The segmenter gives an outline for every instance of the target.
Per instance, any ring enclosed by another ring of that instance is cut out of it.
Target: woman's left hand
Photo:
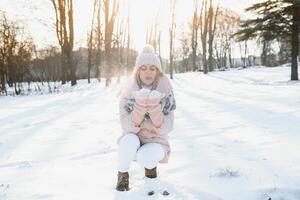
[[[149,95],[147,103],[148,108],[148,112],[154,126],[157,128],[161,127],[164,119],[163,116],[161,105],[159,103],[161,99],[166,95],[155,90],[153,90]]]

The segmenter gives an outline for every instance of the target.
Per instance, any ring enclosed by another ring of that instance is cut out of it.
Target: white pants
[[[140,140],[136,134],[132,134],[131,133],[124,135],[119,142],[118,153],[118,171],[123,172],[128,172],[131,162],[136,159],[140,165],[144,168],[151,169],[157,166],[158,162],[164,158],[165,154],[165,149],[161,144],[157,143],[148,143],[141,146]]]

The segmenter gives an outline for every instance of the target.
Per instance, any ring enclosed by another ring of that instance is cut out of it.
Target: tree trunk
[[[214,11],[212,3],[212,0],[210,0],[210,6],[208,14],[209,25],[209,36],[208,43],[209,47],[208,51],[209,55],[208,60],[208,65],[209,71],[212,71],[213,69],[213,44],[216,27],[216,23],[218,14],[219,7],[217,7],[215,11]]]
[[[244,47],[244,66],[243,66],[245,69],[247,65],[246,60],[247,62],[247,56],[248,58],[247,53],[247,47],[248,49],[247,44],[247,40],[245,40]]]
[[[213,40],[213,32],[212,34],[213,28],[212,30],[213,22],[213,12],[212,1],[210,0],[210,7],[208,13],[208,37],[209,35],[208,44],[208,71],[212,71],[213,69],[213,65],[212,61],[213,57],[213,44],[212,46]]]
[[[61,79],[63,86],[66,82],[67,77],[66,74],[67,74],[66,69],[66,64],[65,59],[66,61],[64,51],[62,48],[61,53],[61,70],[62,68],[61,75]]]
[[[117,13],[117,5],[118,7],[116,0],[114,0],[113,5],[112,11],[111,14],[111,18],[110,15],[110,0],[105,0],[104,4],[105,8],[105,49],[106,77],[106,87],[110,85],[111,81],[112,71],[112,47],[111,49],[112,38],[114,27],[115,20]]]
[[[230,68],[233,68],[234,67],[232,59],[232,49],[231,46],[228,50],[228,58],[230,66]]]
[[[92,50],[93,52],[92,45],[92,41],[93,33],[92,35],[93,30],[93,28],[90,33],[91,34],[88,34],[88,58],[87,57],[88,65],[88,83],[90,83],[90,74],[92,66]]]
[[[99,82],[101,82],[101,52],[102,40],[101,23],[101,19],[102,1],[99,0],[98,3],[97,20],[97,34],[96,36],[97,40],[97,44],[96,61],[96,77]]]
[[[203,0],[202,2],[201,13],[200,11],[201,25],[202,25],[200,31],[201,29],[201,33],[202,51],[202,59],[204,74],[206,74],[208,73],[207,60],[206,55],[207,57],[207,37],[208,21],[207,12],[208,14],[207,7],[207,0]]]
[[[170,53],[169,57],[170,61],[170,79],[173,79],[173,59],[174,57],[173,52],[174,54],[173,49],[173,41],[175,33],[175,8],[176,0],[172,0],[171,3],[171,23],[169,31],[170,37]]]
[[[58,0],[51,0],[52,4],[53,4],[56,18],[56,31],[59,44],[61,46],[62,66],[62,84],[65,84],[66,80],[71,80],[71,84],[72,86],[76,84],[77,83],[76,78],[75,66],[73,64],[72,54],[74,41],[74,37],[73,16],[73,0],[62,1]],[[70,72],[69,74],[67,70],[67,68]],[[68,28],[67,25],[67,19],[68,21]]]
[[[194,13],[193,18],[192,35],[192,67],[193,71],[195,71],[197,70],[196,61],[197,52],[198,40],[198,30],[199,26],[198,17],[198,0],[194,0]]]
[[[300,21],[300,4],[299,0],[294,0],[293,15],[292,35],[291,41],[292,43],[292,49],[291,56],[292,54],[291,71],[291,80],[298,80],[298,61],[297,57],[298,57],[299,46],[299,42],[298,33]]]
[[[90,83],[90,77],[92,65],[92,61],[93,47],[93,38],[94,26],[95,14],[98,0],[94,0],[93,9],[92,22],[90,32],[88,35],[87,40],[88,46],[87,44],[88,48],[88,83]]]
[[[0,77],[1,81],[1,88],[0,92],[4,92],[3,91],[7,94],[5,82],[5,75],[4,70],[1,70],[0,72],[1,72],[0,76],[2,77]]]
[[[67,47],[68,47],[68,62],[70,70],[71,80],[71,86],[73,86],[77,84],[76,72],[76,68],[74,64],[73,63],[73,54],[74,36],[73,18],[73,0],[69,0],[68,16],[69,20],[69,39]]]
[[[267,59],[266,61],[267,57],[267,41],[264,40],[263,42],[263,46],[261,56],[261,64],[264,66],[268,65],[267,64]]]

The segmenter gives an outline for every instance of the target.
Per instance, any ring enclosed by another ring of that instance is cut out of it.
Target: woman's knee
[[[152,159],[142,151],[139,150],[136,155],[136,158],[138,162],[141,166],[146,168],[151,169],[155,167],[157,163]]]
[[[152,143],[151,143],[143,145],[138,151],[137,154],[137,159],[140,164],[141,165],[146,168],[151,169],[155,167],[161,159],[163,159],[165,153],[163,148],[160,144]]]
[[[120,139],[119,144],[122,145],[128,145],[138,147],[140,146],[140,141],[137,135],[132,133],[127,133],[129,134],[126,134]]]

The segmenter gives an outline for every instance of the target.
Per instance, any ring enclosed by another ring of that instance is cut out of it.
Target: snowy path
[[[173,83],[177,100],[177,109],[175,115],[175,129],[171,134],[172,153],[169,165],[159,165],[159,173],[162,181],[172,194],[168,198],[156,194],[152,199],[255,200],[266,200],[270,197],[274,200],[300,200],[300,84],[287,81],[289,77],[289,68],[254,68],[211,73],[207,77],[200,73],[191,73],[176,75]],[[143,171],[136,163],[132,164],[130,183],[132,190],[124,195],[114,191],[116,180],[116,140],[121,131],[118,119],[118,84],[106,89],[102,84],[88,84],[81,82],[71,91],[48,95],[15,97],[0,97],[0,199],[19,200],[28,199],[32,200],[43,199],[143,199],[145,196],[142,189],[143,181]]]

